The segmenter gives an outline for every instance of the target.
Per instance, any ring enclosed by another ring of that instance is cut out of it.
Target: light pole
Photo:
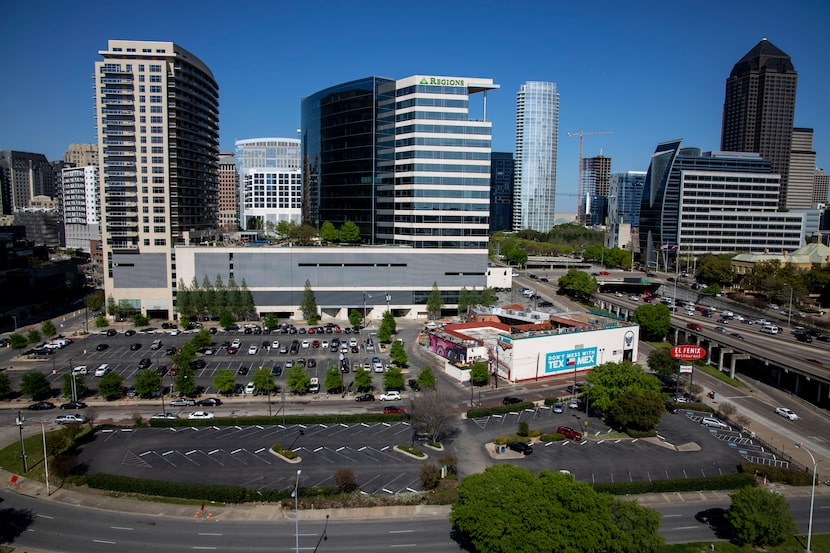
[[[414,401],[415,397],[413,392],[409,394],[410,408],[410,447],[414,449],[415,432]]]
[[[793,290],[792,286],[787,285],[790,289],[790,296],[788,312],[788,327],[791,327],[792,307],[793,303]]]
[[[823,461],[827,461],[827,459],[820,459],[817,461],[811,451],[802,445],[804,443],[798,443],[794,446],[807,452],[813,463],[813,467],[812,482],[810,504],[808,526],[807,542],[805,552],[810,553],[811,549],[811,540],[813,519],[816,476],[817,465]]]
[[[298,498],[298,490],[301,473],[301,469],[298,469],[296,474],[295,489],[293,494],[295,499],[295,549],[296,553],[299,553],[299,521]]]
[[[385,294],[385,295],[387,306],[387,312],[391,311],[390,310],[391,294],[390,295],[387,291]]]
[[[45,428],[44,423],[41,419],[42,435],[42,439],[44,460],[45,478],[46,481],[47,497],[51,495],[51,491],[50,487],[48,467],[48,461],[46,444],[45,433]]]
[[[19,410],[16,423],[19,428],[20,440],[21,454],[23,462],[23,471],[24,473],[28,472],[27,459],[26,457],[25,446],[23,438],[23,424],[25,420]]]

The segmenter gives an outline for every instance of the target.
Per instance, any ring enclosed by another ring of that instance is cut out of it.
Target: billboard
[[[585,369],[593,367],[597,364],[597,347],[550,353],[546,353],[545,373],[550,374],[560,372],[568,372],[580,369]]]

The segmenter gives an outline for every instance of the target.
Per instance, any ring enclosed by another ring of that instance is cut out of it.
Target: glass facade
[[[493,152],[491,158],[490,199],[490,231],[508,231],[512,229],[513,195],[514,161],[513,153]]]
[[[516,150],[514,197],[513,230],[531,229],[547,233],[554,227],[554,220],[558,142],[559,95],[555,83],[530,81],[522,85],[517,95]]]
[[[293,202],[278,201],[276,197],[291,198],[295,195],[289,190],[280,191],[276,188],[277,182],[265,183],[266,178],[277,179],[277,175],[282,174],[281,180],[299,180],[301,169],[300,140],[291,138],[257,138],[237,141],[235,157],[239,179],[240,215],[239,219],[241,227],[247,230],[262,229],[266,221],[299,221],[299,212],[290,214],[282,210],[298,207],[288,204]],[[266,191],[265,184],[272,185]],[[288,186],[289,181],[280,183]]]

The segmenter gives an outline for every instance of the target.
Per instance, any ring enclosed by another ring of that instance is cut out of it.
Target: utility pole
[[[584,208],[583,208],[585,197],[584,199],[583,180],[583,143],[585,135],[596,135],[613,134],[613,132],[607,131],[591,131],[587,132],[581,129],[577,132],[571,133],[567,133],[568,138],[569,137],[579,136],[579,161],[577,205],[578,212],[576,220],[578,224],[584,224],[585,220]]]

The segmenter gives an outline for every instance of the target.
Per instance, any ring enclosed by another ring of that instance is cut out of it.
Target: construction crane
[[[568,138],[569,137],[579,136],[579,157],[578,188],[577,197],[578,195],[577,210],[577,223],[582,224],[585,220],[585,215],[582,208],[583,202],[584,200],[583,195],[583,141],[585,135],[602,135],[613,134],[613,132],[607,131],[585,131],[581,129],[577,132],[573,133],[567,133]]]

